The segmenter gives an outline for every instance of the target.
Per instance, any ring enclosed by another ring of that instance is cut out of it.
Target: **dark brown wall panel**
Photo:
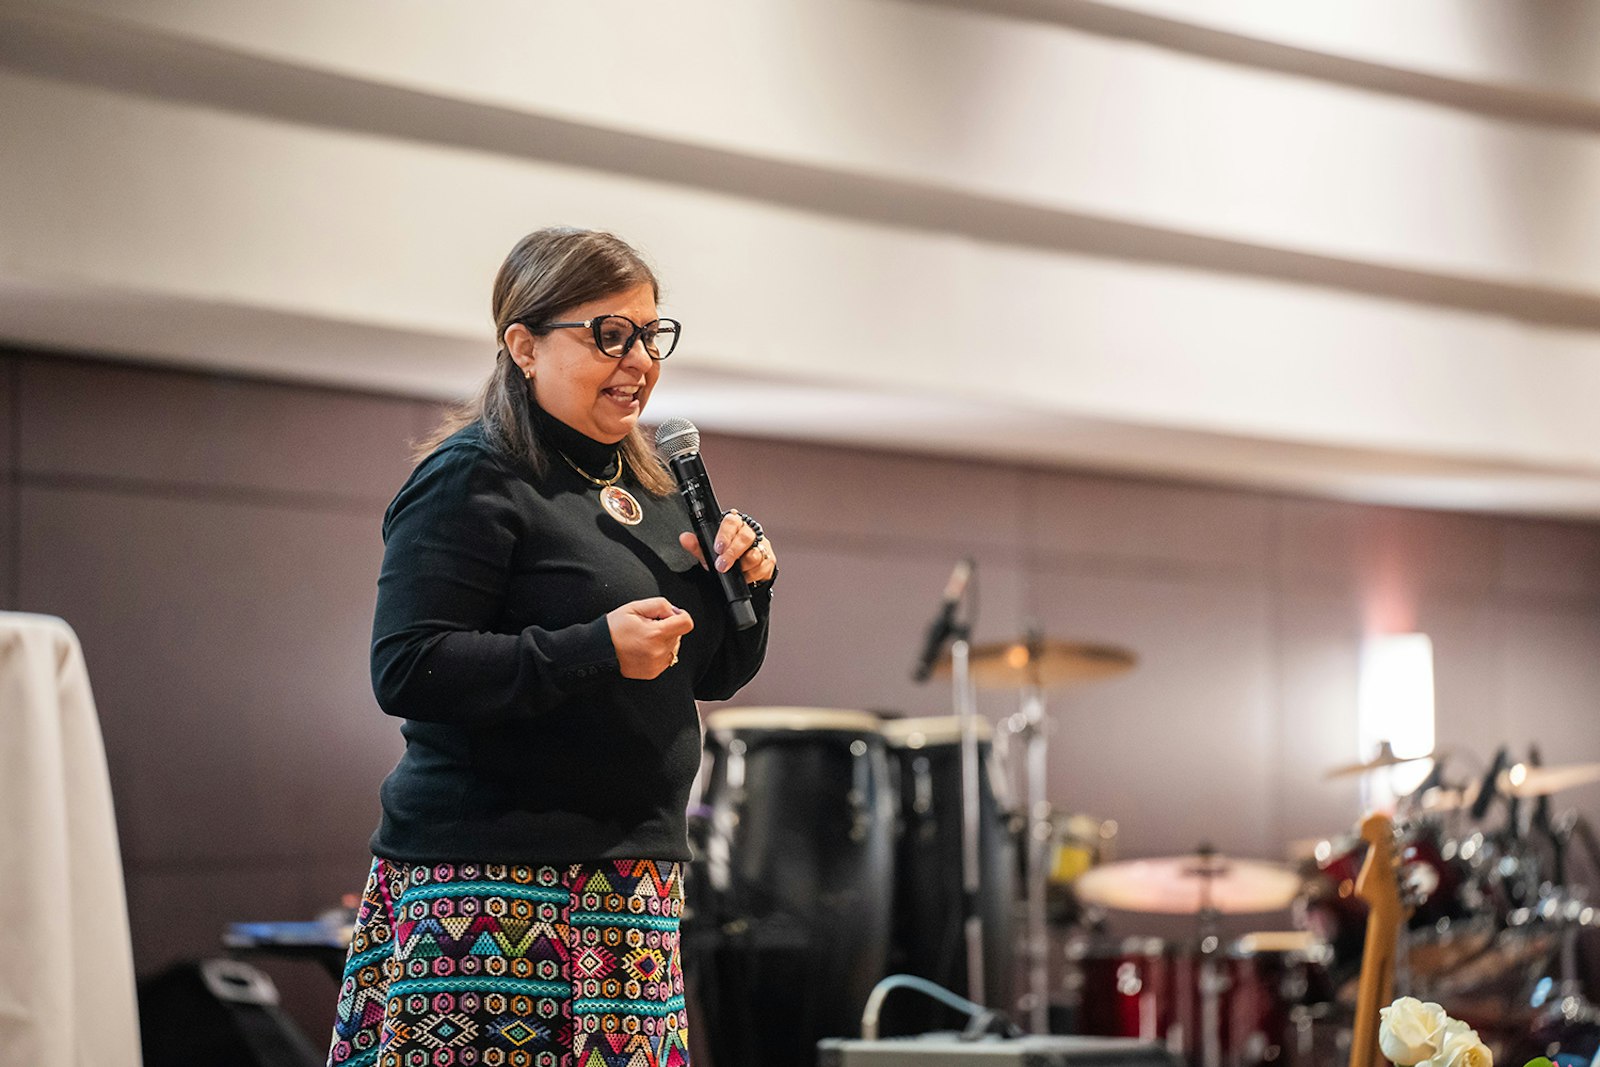
[[[909,679],[927,626],[937,608],[951,565],[943,556],[885,550],[874,553],[805,547],[782,548],[781,574],[775,591],[769,655],[761,674],[731,703],[743,705],[791,704],[885,710],[917,715],[949,715],[952,705],[948,683],[936,679],[920,686]],[[1008,562],[979,558],[983,608],[976,636],[979,641],[1005,639],[1014,633],[1021,593],[1020,573]]]
[[[15,608],[15,547],[19,521],[16,513],[13,487],[14,471],[14,456],[13,443],[15,423],[13,419],[15,362],[12,357],[0,354],[0,611]]]
[[[1503,664],[1499,673],[1502,716],[1500,739],[1513,746],[1513,756],[1526,757],[1528,744],[1539,744],[1545,762],[1560,763],[1597,758],[1596,736],[1600,729],[1600,619],[1592,613],[1517,605],[1505,611]],[[1582,805],[1592,818],[1600,815],[1600,785],[1590,785],[1560,799]]]
[[[0,610],[13,610],[17,607],[15,567],[15,548],[18,523],[14,487],[0,476]]]
[[[1099,564],[1169,571],[1176,569],[1231,572],[1244,579],[1259,580],[1269,562],[1275,505],[1271,498],[1243,492],[1137,482],[1090,476],[1040,472],[1024,477],[1023,501],[1028,517],[1027,545],[1036,556],[1070,556],[1086,565]]]
[[[415,433],[414,405],[404,401],[217,376],[169,373],[41,357],[22,360],[18,384],[22,405],[19,463],[26,474],[181,484],[229,491],[271,491],[387,502],[410,468],[407,443]]]
[[[1051,795],[1069,808],[1119,820],[1122,845],[1133,855],[1157,855],[1190,850],[1205,840],[1240,855],[1278,850],[1270,828],[1269,729],[1274,711],[1270,599],[1265,587],[1126,575],[1085,575],[1045,569],[1033,577],[1046,632],[1125,645],[1139,656],[1137,669],[1120,677],[1051,692]]]
[[[208,864],[269,855],[280,860],[358,853],[375,821],[375,787],[398,753],[398,737],[369,694],[366,653],[380,549],[377,507],[328,512],[187,497],[57,488],[23,489],[22,603],[29,609],[61,615],[79,631],[90,667],[122,811],[124,852],[131,864]]]
[[[1483,600],[1499,587],[1504,549],[1505,521],[1483,516],[1351,505],[1334,502],[1288,499],[1280,502],[1279,573],[1288,588],[1356,588],[1364,592],[1369,611],[1405,613],[1426,591]]]
[[[153,868],[128,872],[127,888],[131,912],[148,920],[133,925],[136,957],[143,972],[156,971],[178,961],[218,955],[217,932],[236,921],[312,918],[347,894],[359,894],[365,882],[370,857],[362,857],[355,863],[300,860],[289,862],[262,861],[204,867]],[[332,1029],[338,983],[319,960],[284,958],[257,952],[242,957],[267,972],[279,989],[286,1010],[316,1046],[325,1047]]]
[[[787,544],[801,537],[809,544],[909,553],[933,550],[951,557],[978,547],[1012,550],[1021,543],[1021,515],[1018,505],[1022,478],[1014,468],[930,458],[893,456],[794,443],[707,436],[703,452],[722,506],[747,510]]]
[[[1502,606],[1491,601],[1462,602],[1438,597],[1424,602],[1418,627],[1429,636],[1433,646],[1435,670],[1436,748],[1446,753],[1445,770],[1450,776],[1476,780],[1499,744],[1509,741],[1507,712],[1504,704],[1507,613]],[[1535,729],[1545,729],[1537,717],[1529,717],[1528,724]]]
[[[14,357],[0,354],[0,475],[8,476],[13,469],[14,459],[13,443],[15,426],[14,415],[15,381],[17,362]]]
[[[1600,526],[1569,523],[1505,520],[1505,536],[1501,580],[1502,591],[1511,596],[1566,603],[1585,610],[1600,610]]]
[[[1263,771],[1276,779],[1275,802],[1283,844],[1336,835],[1351,829],[1360,808],[1358,782],[1354,779],[1325,780],[1324,773],[1332,765],[1358,759],[1356,710],[1361,620],[1360,597],[1351,589],[1285,591],[1276,597],[1275,745],[1272,761]]]
[[[262,863],[209,868],[176,868],[130,872],[126,883],[131,913],[138,919],[132,930],[136,960],[142,973],[155,972],[175,962],[223,955],[216,938],[228,923],[250,919],[309,918],[331,902],[309,893],[302,865]],[[338,990],[336,980],[318,963],[255,953],[242,958],[267,972],[279,990],[283,1008],[317,1048],[325,1050],[330,1038]],[[364,880],[364,868],[357,876]]]

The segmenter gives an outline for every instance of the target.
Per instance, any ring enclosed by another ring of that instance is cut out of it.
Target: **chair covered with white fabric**
[[[135,980],[123,875],[103,741],[83,655],[75,633],[63,620],[47,616],[0,612],[0,908],[0,1063],[48,1067],[135,1067],[141,1062]]]

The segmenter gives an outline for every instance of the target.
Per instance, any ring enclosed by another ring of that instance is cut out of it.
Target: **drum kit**
[[[872,989],[889,974],[912,974],[1013,1018],[1032,1031],[1136,1038],[1163,1044],[1196,1067],[1319,1067],[1346,1062],[1367,905],[1353,891],[1367,845],[1353,834],[1304,843],[1286,864],[1227,857],[1204,845],[1185,856],[1115,861],[1116,822],[1054,810],[1045,794],[1046,691],[1113,677],[1134,668],[1135,656],[1122,648],[1031,637],[972,649],[959,639],[935,668],[955,684],[956,715],[915,719],[819,708],[740,708],[708,713],[702,765],[693,803],[684,945],[703,1038],[714,1067],[758,1063],[810,1067],[819,1038],[856,1036]],[[1552,819],[1550,797],[1600,779],[1600,764],[1545,767],[1501,754],[1480,783],[1453,784],[1442,753],[1424,784],[1401,801],[1395,819],[1398,885],[1410,911],[1399,947],[1398,992],[1438,1001],[1495,1042],[1503,1056],[1592,1057],[1600,1046],[1600,1014],[1582,994],[1576,966],[1577,936],[1600,919],[1566,869],[1575,844],[1600,871],[1600,849],[1581,818]],[[880,1023],[886,1035],[961,1028],[962,1016],[942,1004],[907,996],[886,999]],[[1108,934],[1108,912],[1193,917],[1192,935],[1181,940]],[[974,686],[1014,692],[1021,709],[995,726],[975,715]],[[1295,927],[1224,938],[1222,919],[1286,910]],[[1329,778],[1371,776],[1413,761],[1383,749],[1371,760],[1330,769]],[[1504,825],[1488,828],[1494,803],[1504,806]]]
[[[1197,936],[1178,943],[1149,938],[1108,939],[1083,924],[1068,947],[1070,987],[1077,1031],[1162,1041],[1198,1067],[1256,1067],[1275,1062],[1307,1067],[1346,1064],[1368,909],[1354,889],[1368,846],[1352,832],[1304,844],[1297,865],[1225,859],[1203,847],[1192,856],[1119,862],[1092,867],[1075,881],[1075,894],[1089,905],[1137,913],[1193,915]],[[1498,757],[1480,784],[1451,785],[1444,776],[1448,756],[1405,758],[1383,749],[1371,760],[1330,769],[1328,778],[1346,778],[1385,772],[1415,760],[1435,758],[1434,770],[1416,791],[1401,798],[1394,824],[1397,888],[1408,909],[1398,952],[1397,993],[1434,1001],[1473,1025],[1509,1064],[1544,1056],[1571,1067],[1588,1067],[1600,1051],[1600,1013],[1584,994],[1576,960],[1579,935],[1600,921],[1567,863],[1573,845],[1583,847],[1591,870],[1600,871],[1600,846],[1581,817],[1550,818],[1550,798],[1559,792],[1600,781],[1600,763],[1543,768]],[[1297,929],[1249,934],[1225,944],[1216,931],[1219,917],[1279,911],[1291,909]],[[1504,825],[1488,826],[1496,798],[1506,805]]]

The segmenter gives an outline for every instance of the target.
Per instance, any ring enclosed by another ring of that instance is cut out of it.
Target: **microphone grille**
[[[658,427],[656,435],[657,454],[664,461],[669,461],[679,456],[700,451],[700,433],[691,421],[677,416],[666,420]]]

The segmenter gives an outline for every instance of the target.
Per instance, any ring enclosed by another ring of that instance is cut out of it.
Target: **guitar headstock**
[[[1392,995],[1396,952],[1399,928],[1404,919],[1404,906],[1401,900],[1393,823],[1387,815],[1375,814],[1366,817],[1361,824],[1361,835],[1367,844],[1367,852],[1355,886],[1356,895],[1369,905],[1350,1061],[1351,1067],[1375,1067],[1383,1062],[1378,1038],[1381,1007]]]
[[[1356,895],[1369,905],[1372,920],[1391,926],[1399,923],[1405,907],[1400,896],[1393,823],[1387,815],[1373,814],[1366,817],[1361,823],[1361,835],[1368,845],[1367,854],[1355,884]]]

